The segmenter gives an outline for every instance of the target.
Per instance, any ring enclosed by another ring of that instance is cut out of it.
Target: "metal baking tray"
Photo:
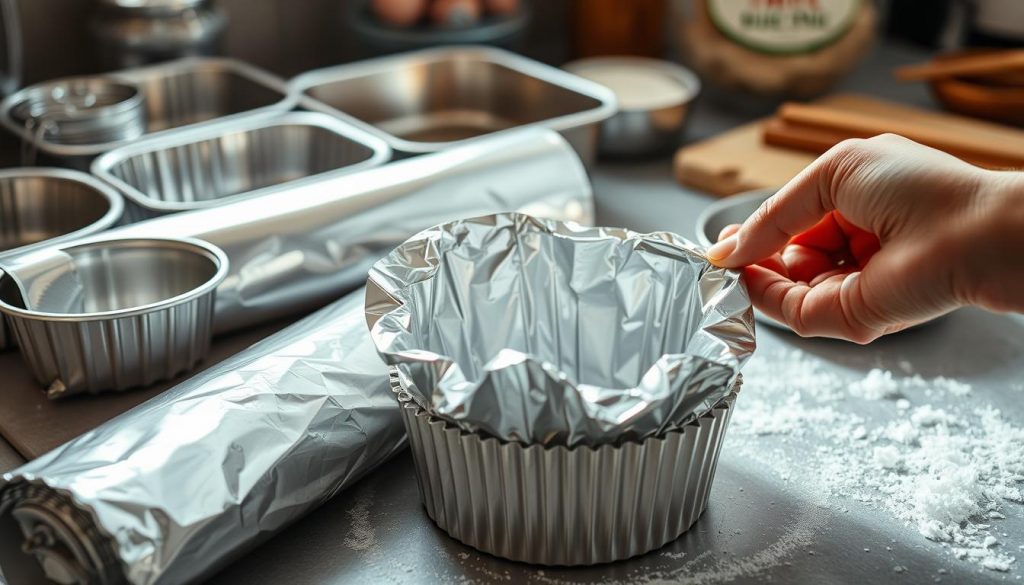
[[[417,154],[438,151],[474,137],[518,127],[540,125],[559,131],[575,148],[586,164],[592,162],[596,151],[599,124],[617,111],[613,93],[603,86],[566,72],[500,49],[470,46],[435,48],[326,68],[299,75],[289,83],[301,107],[334,115],[382,138],[398,153]]]
[[[329,115],[311,112],[274,113],[248,116],[220,123],[182,130],[133,142],[97,157],[91,166],[93,174],[117,188],[129,202],[129,219],[135,220],[170,213],[220,205],[264,193],[286,183],[292,188],[304,181],[334,176],[382,164],[390,158],[390,148],[379,138]]]
[[[282,111],[290,109],[296,100],[289,95],[287,86],[281,78],[238,60],[223,58],[187,58],[146,67],[122,70],[104,75],[117,80],[132,83],[141,89],[146,99],[146,134],[153,134],[176,128],[263,111]],[[127,140],[90,144],[58,144],[36,135],[12,118],[11,108],[21,101],[26,88],[0,101],[0,123],[18,136],[40,154],[84,170],[96,155],[131,142]]]

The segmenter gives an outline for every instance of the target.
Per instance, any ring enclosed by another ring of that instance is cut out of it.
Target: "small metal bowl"
[[[618,112],[601,123],[599,149],[601,155],[616,158],[629,158],[655,155],[671,150],[680,144],[688,115],[690,104],[701,91],[700,79],[691,71],[677,64],[662,60],[637,57],[596,57],[571,62],[562,67],[567,71],[606,86],[615,93],[618,104]],[[674,95],[644,95],[639,98],[624,94],[622,88],[606,82],[610,73],[615,71],[628,76],[621,79],[620,83],[634,82],[644,75],[651,79],[666,80],[679,86]]]
[[[10,116],[17,123],[50,142],[61,144],[91,144],[135,139],[146,131],[145,95],[137,86],[104,76],[66,78],[39,84],[20,91],[13,97]]]
[[[209,350],[216,287],[228,274],[228,259],[224,252],[212,244],[192,239],[127,238],[98,240],[66,248],[26,268],[24,264],[0,276],[0,311],[6,315],[33,375],[52,397],[138,387],[169,379],[194,367]],[[22,274],[36,275],[28,283],[19,279]]]
[[[709,246],[718,241],[718,236],[725,227],[734,224],[741,224],[757,210],[761,204],[773,195],[778,189],[765,189],[742,193],[719,200],[707,207],[698,217],[696,229],[697,237],[701,244]],[[773,319],[755,308],[754,315],[758,322],[788,331],[792,331],[788,326]]]

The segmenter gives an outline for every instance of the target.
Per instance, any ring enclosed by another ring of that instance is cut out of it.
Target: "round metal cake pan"
[[[33,290],[27,303],[25,289],[10,273],[0,277],[0,309],[6,316],[25,359],[37,381],[46,388],[51,397],[140,387],[171,378],[194,367],[209,350],[216,288],[229,272],[226,253],[209,243],[191,239],[127,238],[92,241],[64,249],[61,254],[68,256],[59,273],[37,278],[44,290]]]

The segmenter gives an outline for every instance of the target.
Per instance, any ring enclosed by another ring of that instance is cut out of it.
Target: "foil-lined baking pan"
[[[153,134],[172,129],[260,112],[290,110],[295,102],[283,79],[239,60],[224,58],[186,58],[156,65],[113,72],[96,77],[133,85],[140,90],[144,99],[144,135]],[[34,90],[30,87],[11,94],[0,103],[0,124],[20,137],[27,146],[26,155],[28,159],[48,158],[63,165],[85,170],[96,155],[130,142],[126,139],[76,144],[56,142],[36,128],[27,126],[12,115],[15,108],[29,98]]]
[[[751,304],[739,272],[715,267],[707,261],[703,249],[669,232],[642,234],[615,228],[592,228],[510,212],[443,224],[416,234],[372,267],[367,287],[367,322],[384,360],[395,368],[414,401],[431,414],[469,432],[479,432],[510,442],[546,445],[599,445],[661,434],[702,416],[724,397],[755,345]]]
[[[596,156],[599,124],[616,113],[615,95],[604,86],[505,50],[481,46],[449,46],[416,51],[315,70],[298,76],[289,83],[304,108],[329,113],[385,139],[396,153],[408,155],[434,152],[461,144],[470,139],[515,128],[541,126],[559,131],[575,148],[585,163],[590,164]]]
[[[153,399],[3,476],[0,492],[0,570],[11,585],[42,582],[47,577],[62,582],[147,585],[197,582],[334,496],[405,446],[405,434],[384,367],[365,329],[362,292],[357,292],[289,327]]]
[[[429,517],[451,537],[484,552],[512,560],[545,565],[590,565],[629,558],[663,546],[689,529],[706,509],[718,459],[740,384],[739,378],[720,402],[699,418],[679,428],[643,440],[589,447],[528,445],[503,441],[483,434],[466,432],[422,410],[405,392],[397,375],[391,377],[392,388],[399,398],[403,421],[407,429],[423,504]]]
[[[291,112],[254,115],[147,138],[121,147],[97,157],[91,167],[92,173],[116,187],[128,201],[131,219],[135,221],[164,214],[220,205],[270,192],[281,185],[298,186],[303,181],[307,182],[381,165],[390,158],[390,150],[384,141],[328,115],[310,112]]]

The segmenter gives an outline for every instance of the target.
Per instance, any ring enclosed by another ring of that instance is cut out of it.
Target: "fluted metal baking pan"
[[[694,524],[707,506],[720,450],[741,382],[738,378],[731,392],[711,411],[691,424],[638,442],[574,448],[525,445],[466,432],[426,413],[405,394],[394,371],[390,379],[407,429],[423,504],[430,518],[453,538],[484,552],[512,560],[545,565],[589,565],[628,558],[656,549],[674,540]]]
[[[97,157],[91,167],[94,174],[117,188],[130,203],[131,218],[135,219],[219,205],[268,192],[271,188],[286,184],[292,188],[306,181],[325,178],[379,165],[390,159],[390,149],[383,140],[326,114],[307,112],[275,113],[248,116],[211,125],[178,131],[137,141]]]
[[[113,189],[87,174],[67,169],[25,167],[14,169],[0,170],[0,264],[4,258],[27,253],[39,248],[66,242],[110,228],[121,219],[124,205],[122,198]],[[12,347],[14,343],[4,319],[0,318],[0,351]]]
[[[145,95],[147,125],[145,134],[153,134],[172,129],[263,111],[285,111],[291,109],[295,100],[289,96],[287,85],[279,77],[236,59],[222,58],[187,58],[156,65],[113,72],[105,75],[138,86]],[[17,92],[0,102],[0,123],[34,147],[40,154],[55,158],[66,164],[85,170],[96,155],[130,142],[120,141],[91,144],[56,144],[44,138],[37,140],[31,132],[12,118],[11,107],[20,101],[22,92]]]
[[[478,136],[518,127],[539,125],[559,131],[573,146],[586,164],[592,162],[596,153],[599,124],[617,111],[614,94],[605,87],[566,72],[504,50],[480,46],[461,46],[429,49],[320,69],[297,76],[288,84],[299,97],[301,107],[335,115],[385,139],[397,153],[416,154],[438,151]]]
[[[50,397],[87,392],[127,389],[165,380],[190,369],[207,354],[211,338],[215,290],[228,274],[228,259],[221,249],[200,240],[159,238],[114,238],[70,246],[58,252],[40,251],[39,256],[53,254],[48,268],[32,283],[14,282],[10,272],[0,275],[0,309],[7,318],[22,354],[37,381],[47,389]]]

